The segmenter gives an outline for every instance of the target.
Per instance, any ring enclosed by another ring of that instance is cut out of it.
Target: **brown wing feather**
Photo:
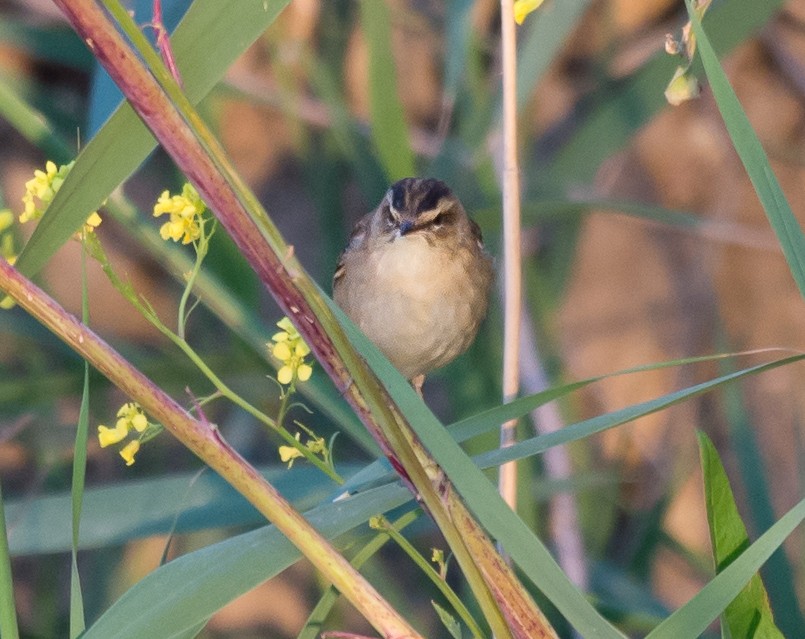
[[[352,230],[347,246],[339,256],[333,278],[333,288],[343,276],[345,269],[344,258],[346,254],[362,245],[368,232],[372,216],[374,212],[371,212],[358,220]]]

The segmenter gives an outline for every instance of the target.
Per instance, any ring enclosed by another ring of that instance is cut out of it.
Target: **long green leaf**
[[[28,276],[35,274],[84,221],[89,212],[98,209],[116,187],[133,172],[156,146],[154,139],[127,103],[121,105],[105,125],[80,153],[73,168],[38,225],[15,266]],[[172,46],[188,98],[197,104],[211,89],[230,65],[273,21],[290,0],[249,0],[196,0],[174,33]]]
[[[723,390],[726,421],[729,425],[730,441],[736,457],[752,525],[749,529],[759,532],[772,526],[776,520],[766,469],[758,436],[761,432],[752,421],[751,413],[746,407],[740,385],[731,385]],[[785,636],[794,636],[805,633],[805,621],[799,606],[793,569],[785,550],[781,548],[771,556],[765,565],[762,573],[775,615],[777,624]],[[729,361],[721,363],[722,370],[731,370]]]
[[[717,573],[722,572],[751,542],[739,513],[727,476],[714,445],[706,434],[699,431],[698,436],[705,493],[705,501],[715,564]],[[723,616],[732,637],[762,637],[766,639],[783,639],[783,635],[775,625],[767,594],[759,574],[755,574],[725,610]]]
[[[754,543],[703,588],[689,601],[648,634],[646,639],[678,639],[682,637],[698,637],[707,627],[729,604],[768,558],[800,524],[805,517],[805,498],[782,517]]]
[[[164,639],[176,637],[201,623],[230,601],[268,579],[296,561],[300,555],[290,541],[272,525],[227,540],[181,557],[155,570],[128,591],[99,618],[83,635],[84,639],[143,639]],[[308,519],[327,538],[332,539],[363,523],[371,516],[397,507],[410,499],[410,492],[399,486],[388,486],[338,502],[325,504],[309,512]]]
[[[12,573],[5,515],[5,508],[2,495],[2,490],[0,487],[0,636],[10,639],[18,639],[19,635],[16,614]]]
[[[187,488],[196,473],[185,473],[144,480],[123,482],[110,486],[91,488],[85,490],[79,549],[99,548],[122,544],[129,540],[157,534],[165,534],[170,528],[176,514],[180,513],[176,528],[178,534],[211,528],[255,525],[265,521],[252,506],[216,474],[209,472],[199,478],[188,493]],[[6,504],[10,549],[13,556],[69,552],[71,547],[71,530],[63,524],[70,519],[71,499],[68,492],[31,499],[23,499]],[[263,470],[263,475],[299,509],[309,509],[330,495],[333,486],[318,469],[297,464],[290,472],[284,467]],[[345,465],[338,468],[348,476],[358,468]]]
[[[591,418],[568,426],[558,431],[535,437],[518,443],[504,449],[495,450],[478,457],[477,462],[483,468],[499,465],[505,462],[540,453],[551,447],[584,438],[663,409],[714,389],[722,385],[781,366],[791,364],[805,359],[805,355],[796,355],[734,372],[648,401],[639,403],[620,410]]]
[[[778,181],[770,166],[768,158],[721,66],[711,43],[692,7],[691,0],[686,0],[692,27],[697,39],[697,47],[715,100],[734,146],[747,172],[771,225],[777,236],[795,281],[801,293],[805,297],[805,236],[787,201]]]
[[[430,452],[485,528],[505,549],[519,567],[585,638],[603,638],[622,639],[623,635],[598,613],[584,596],[569,580],[539,539],[509,507],[501,498],[495,487],[451,437],[445,428],[416,394],[410,385],[377,349],[333,303],[332,309],[343,325],[350,339],[385,385],[393,399],[425,446]]]
[[[70,592],[70,639],[78,637],[85,628],[85,622],[83,596],[78,568],[78,551],[80,536],[80,525],[85,486],[89,413],[89,364],[85,361],[84,368],[84,384],[74,446],[71,494],[71,569]],[[84,290],[84,299],[86,304],[86,290]],[[86,287],[85,277],[82,286]]]
[[[370,101],[371,136],[382,164],[390,181],[395,181],[404,177],[416,175],[416,171],[405,122],[402,104],[399,98],[397,86],[397,74],[391,47],[392,41],[389,8],[387,3],[370,0],[359,0],[361,23],[368,48],[368,74]]]

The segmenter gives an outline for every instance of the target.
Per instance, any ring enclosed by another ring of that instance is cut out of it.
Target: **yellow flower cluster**
[[[183,244],[188,244],[198,239],[201,235],[201,225],[200,218],[206,210],[206,206],[195,189],[191,184],[185,183],[181,195],[171,196],[167,189],[162,193],[154,207],[153,216],[158,217],[164,214],[169,214],[169,221],[164,223],[160,229],[160,235],[165,240],[171,239],[175,242],[181,240]]]
[[[295,459],[305,456],[300,450],[292,446],[279,446],[279,452],[280,458],[283,463],[288,463],[288,468],[291,468]],[[324,439],[319,437],[311,437],[305,444],[306,448],[316,455],[321,455],[327,452],[327,448]],[[300,442],[300,433],[296,433],[295,439]]]
[[[543,2],[543,0],[515,0],[514,7],[514,17],[517,24],[523,24],[525,17],[530,13],[536,10]]]
[[[102,425],[98,425],[98,437],[101,448],[119,443],[125,439],[132,430],[139,434],[143,433],[149,425],[148,421],[140,405],[135,402],[128,402],[121,407],[117,413],[118,420],[113,428]],[[120,454],[126,462],[127,467],[135,462],[134,457],[141,447],[139,438],[130,441],[120,450]]]
[[[35,170],[33,178],[25,183],[25,193],[22,199],[24,209],[18,220],[23,223],[40,218],[61,187],[66,177],[72,168],[75,162],[57,167],[53,161],[46,161],[45,171]],[[87,232],[92,232],[101,222],[101,218],[95,210],[89,215],[84,227]]]
[[[289,319],[285,317],[276,324],[281,331],[272,336],[273,344],[268,345],[274,357],[281,361],[284,365],[278,370],[277,379],[281,384],[291,384],[294,380],[307,381],[312,375],[312,366],[305,361],[305,356],[310,353],[310,349]]]

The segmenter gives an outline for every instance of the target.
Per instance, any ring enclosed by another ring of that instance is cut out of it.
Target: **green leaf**
[[[442,607],[438,605],[435,601],[431,601],[431,603],[442,623],[454,639],[462,639],[461,627],[455,618]]]
[[[722,391],[726,420],[729,425],[730,441],[735,454],[752,524],[749,529],[757,532],[769,528],[776,521],[767,475],[766,464],[763,459],[758,434],[762,432],[752,421],[751,414],[744,402],[740,385],[730,385]],[[805,624],[799,606],[793,569],[785,550],[781,548],[771,556],[764,568],[763,577],[771,602],[777,624],[785,636],[800,635]],[[720,365],[723,370],[729,370],[730,364],[727,360]]]
[[[698,437],[705,492],[705,501],[715,563],[716,573],[721,573],[750,543],[746,528],[739,514],[726,473],[713,443],[703,432],[697,432]],[[775,625],[767,594],[759,574],[754,574],[732,603],[727,606],[723,617],[732,637],[762,637],[766,639],[783,639],[783,635]]]
[[[38,225],[15,266],[28,277],[35,274],[84,221],[89,212],[98,209],[116,187],[133,172],[156,146],[154,139],[127,103],[121,105],[109,120],[80,153],[73,168]],[[208,93],[230,65],[273,21],[290,0],[269,0],[245,2],[241,0],[196,0],[175,31],[171,43],[187,96],[193,103],[197,103]]]
[[[429,452],[451,480],[456,488],[488,533],[501,544],[519,567],[584,637],[593,639],[602,638],[622,639],[623,635],[596,611],[587,599],[570,581],[539,539],[509,507],[502,499],[491,482],[451,437],[449,433],[414,391],[410,385],[393,366],[344,314],[333,302],[331,308],[341,322],[351,341],[385,385],[392,398]]]
[[[768,558],[800,524],[805,517],[805,498],[782,517],[756,541],[682,607],[676,611],[647,635],[646,639],[678,639],[682,637],[699,637],[707,627],[735,598]]]
[[[178,512],[176,533],[184,533],[211,528],[260,524],[264,519],[247,501],[216,474],[207,471],[193,483],[192,490],[187,489],[197,473],[186,473],[87,489],[84,498],[79,549],[98,548],[121,544],[129,540],[168,532]],[[27,498],[7,504],[8,521],[12,524],[9,537],[11,553],[16,556],[71,551],[71,530],[64,523],[70,519],[71,501],[69,492],[35,498]],[[297,464],[291,471],[285,468],[262,469],[263,475],[299,509],[309,508],[331,495],[334,486],[318,469]],[[347,474],[354,473],[357,468],[344,465],[338,469]]]
[[[270,578],[296,561],[301,555],[287,538],[272,525],[229,539],[183,556],[156,569],[130,589],[101,616],[83,635],[83,639],[143,639],[166,639],[193,635],[182,634],[196,627],[233,599]],[[407,490],[397,485],[384,487],[337,502],[324,504],[307,513],[307,518],[328,540],[336,537],[367,521],[370,516],[399,506],[412,498]]]
[[[531,16],[520,29],[522,35],[518,34],[518,38],[521,42],[517,58],[517,102],[518,108],[524,107],[536,86],[556,56],[584,12],[590,4],[592,0],[565,0],[561,2],[549,3],[542,6]]]
[[[77,555],[80,537],[79,533],[85,485],[89,415],[89,363],[84,362],[84,383],[74,446],[71,493],[71,513],[72,517],[71,536],[71,569],[70,592],[70,638],[75,639],[85,628],[85,621],[83,597],[78,568],[78,560]],[[82,271],[83,298],[86,304],[86,284],[85,271]]]
[[[2,490],[0,487],[0,636],[9,639],[18,639],[19,635],[16,616],[13,581],[5,515],[5,508],[2,496]]]
[[[612,412],[575,423],[555,432],[525,440],[504,449],[498,449],[477,457],[477,463],[483,468],[499,465],[505,462],[540,453],[551,447],[578,440],[639,418],[712,390],[722,385],[781,366],[791,364],[805,359],[805,355],[797,355],[758,365],[720,376],[702,383]]]
[[[377,152],[388,178],[392,182],[405,177],[416,175],[413,153],[411,149],[402,104],[399,98],[397,83],[397,74],[392,51],[392,42],[389,9],[387,3],[371,0],[359,1],[361,22],[368,49],[368,71],[371,129],[371,136]]]
[[[692,27],[697,39],[697,47],[715,100],[734,146],[747,172],[771,225],[777,236],[793,276],[802,295],[805,296],[805,235],[793,213],[771,168],[768,159],[719,62],[716,54],[692,7],[690,0],[686,0]]]

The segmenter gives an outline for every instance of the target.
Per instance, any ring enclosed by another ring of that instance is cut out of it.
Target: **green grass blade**
[[[185,533],[212,528],[258,525],[266,521],[245,499],[216,474],[207,472],[197,480],[188,495],[186,490],[196,473],[185,473],[144,480],[129,481],[107,486],[90,488],[85,491],[79,546],[80,550],[120,545],[130,540],[165,533],[170,529],[177,512],[181,513],[176,526],[176,533]],[[69,520],[71,509],[71,495],[65,492],[32,499],[27,498],[7,504],[6,512],[10,526],[9,545],[13,556],[71,552],[71,531],[63,522]],[[318,469],[296,464],[290,472],[284,467],[262,468],[262,473],[297,509],[304,510],[328,498],[332,492],[332,484]],[[358,467],[343,465],[338,468],[347,475],[356,472]]]
[[[71,568],[70,591],[70,639],[78,637],[85,630],[85,620],[83,598],[78,566],[77,555],[80,537],[79,533],[85,484],[89,414],[89,364],[85,361],[84,368],[84,383],[76,434],[73,461],[71,496],[71,513],[72,517],[71,536]]]
[[[564,0],[560,2],[549,3],[543,6],[526,21],[517,37],[521,42],[519,48],[517,62],[517,104],[519,109],[525,106],[537,84],[563,45],[583,13],[591,3],[590,0]]]
[[[726,76],[710,41],[691,5],[690,0],[686,0],[692,27],[697,39],[697,48],[715,100],[734,146],[747,172],[771,225],[777,236],[795,281],[801,293],[805,297],[805,236],[787,201],[779,183],[770,166],[768,158]]]
[[[181,557],[155,570],[130,589],[87,630],[83,639],[131,639],[176,637],[201,623],[230,601],[278,573],[299,558],[299,551],[274,526],[268,526],[227,540]],[[365,522],[370,516],[397,507],[410,499],[410,492],[399,486],[388,486],[335,503],[327,503],[308,513],[307,517],[316,528],[330,540]]]
[[[80,153],[72,170],[47,210],[16,263],[17,268],[28,276],[34,275],[83,222],[89,212],[98,209],[111,192],[133,172],[156,146],[153,138],[127,103],[120,106],[110,119]],[[210,90],[230,65],[267,27],[290,0],[265,0],[261,2],[243,2],[239,0],[195,0],[172,37],[172,46],[188,98],[197,104]]]
[[[716,572],[720,573],[751,543],[737,507],[726,473],[713,443],[703,432],[697,432],[704,483],[705,501]],[[754,574],[737,596],[724,611],[723,620],[728,626],[730,635],[734,637],[762,637],[766,639],[783,639],[783,635],[775,625],[767,594],[759,574]]]
[[[368,73],[370,105],[371,134],[376,150],[390,182],[417,174],[397,85],[397,74],[391,46],[392,41],[389,8],[386,3],[369,0],[359,1],[361,23],[368,50]]]
[[[60,163],[66,163],[74,151],[64,143],[44,116],[38,111],[29,105],[19,94],[8,77],[0,73],[0,116],[6,121],[27,140],[37,147],[53,160]]]
[[[450,17],[445,22],[445,56],[443,90],[446,98],[451,104],[458,94],[468,57],[470,39],[473,34],[471,19],[474,2],[470,0],[448,0],[446,15]]]
[[[551,447],[575,441],[623,424],[710,391],[722,385],[781,366],[791,364],[805,359],[805,355],[796,355],[771,362],[754,366],[721,376],[702,383],[612,412],[575,423],[555,432],[528,439],[506,448],[492,451],[478,457],[477,462],[483,468],[499,465],[505,462],[540,453]]]
[[[2,495],[2,489],[0,486],[0,635],[5,639],[18,639],[19,635],[16,614],[12,573],[5,515],[5,508]]]
[[[761,447],[756,433],[761,431],[751,421],[750,413],[743,399],[740,385],[726,386],[723,392],[726,420],[729,427],[731,445],[735,453],[749,512],[750,529],[757,533],[774,525],[775,517],[765,463],[761,454]],[[766,563],[762,573],[775,615],[776,622],[785,636],[795,636],[805,633],[805,621],[799,608],[794,571],[785,550],[781,548],[772,555]],[[721,364],[721,371],[730,370],[729,360]]]
[[[768,558],[800,524],[805,517],[805,500],[802,500],[767,531],[688,602],[670,616],[647,635],[646,639],[678,639],[682,637],[698,637],[707,627],[729,604]]]

